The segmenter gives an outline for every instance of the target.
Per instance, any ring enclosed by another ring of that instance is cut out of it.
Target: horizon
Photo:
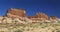
[[[46,14],[50,17],[51,16],[55,16],[60,18],[60,14],[59,16],[60,12],[59,9],[60,11],[60,0],[0,0],[0,16],[4,16],[9,8],[22,8],[26,10],[27,17],[28,16],[32,16],[36,14],[37,12],[41,12]]]

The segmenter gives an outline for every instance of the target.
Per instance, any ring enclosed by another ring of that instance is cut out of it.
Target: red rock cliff
[[[37,15],[28,17],[29,19],[36,20],[48,20],[48,16],[46,14],[42,13],[37,13],[35,14]]]
[[[25,17],[26,15],[26,13],[24,9],[18,9],[12,8],[8,10],[6,16],[9,17]]]

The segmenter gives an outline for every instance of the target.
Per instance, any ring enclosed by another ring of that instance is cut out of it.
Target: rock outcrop
[[[37,13],[35,14],[37,15],[28,17],[29,19],[36,20],[48,20],[48,16],[46,14],[42,13]]]
[[[26,13],[24,9],[18,9],[12,8],[8,10],[6,16],[9,17],[15,18],[18,17],[18,18],[21,17],[25,17],[26,15]]]
[[[51,15],[50,20],[56,20],[58,18],[56,16],[52,16]]]
[[[26,16],[28,19],[35,20],[48,20],[48,16],[46,14],[42,13],[38,12],[40,13],[36,13],[36,15],[27,17],[26,14],[25,10],[24,9],[20,9],[10,8],[7,12],[6,16],[8,17],[15,18],[25,19]]]
[[[49,18],[47,17],[49,16],[43,13],[36,13],[36,15],[27,17],[26,14],[25,10],[23,9],[18,9],[12,8],[8,10],[6,16],[0,16],[0,32],[22,32],[20,31],[25,32],[57,32],[58,31],[59,32],[60,30],[60,19],[54,16],[52,16]],[[54,21],[51,21],[52,20]]]

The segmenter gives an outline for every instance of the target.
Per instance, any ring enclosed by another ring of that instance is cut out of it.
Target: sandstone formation
[[[25,17],[26,15],[26,13],[24,9],[18,9],[12,8],[8,10],[6,16],[9,17],[15,18],[18,17],[18,18],[21,17]]]
[[[50,20],[56,20],[58,18],[56,16],[52,16],[51,15]]]
[[[40,13],[36,13],[36,15],[27,17],[26,14],[25,10],[24,9],[20,9],[10,8],[7,12],[6,16],[8,17],[15,18],[19,18],[23,20],[24,20],[26,16],[28,19],[35,20],[48,20],[48,16],[46,14],[42,13],[38,12]]]
[[[28,17],[29,19],[36,20],[48,20],[48,16],[46,14],[42,13],[37,13],[35,14],[37,15]]]
[[[43,13],[38,12],[40,13],[36,13],[36,15],[27,17],[26,14],[25,10],[23,9],[18,9],[12,8],[8,10],[6,14],[6,16],[0,16],[0,32],[60,32],[60,19],[54,16],[51,16],[48,20],[48,15],[47,15]],[[50,21],[53,20],[55,21]]]
[[[47,18],[49,18],[48,15],[44,14],[46,13],[41,13],[39,12],[37,13],[33,16],[29,16],[27,17],[26,14],[25,10],[23,9],[21,9],[11,8],[7,11],[6,16],[6,17],[15,18],[19,18],[21,20],[25,20],[25,18],[27,18],[31,20],[36,20],[34,21],[41,20],[54,20],[58,18],[54,16],[49,17],[51,18],[49,19]]]

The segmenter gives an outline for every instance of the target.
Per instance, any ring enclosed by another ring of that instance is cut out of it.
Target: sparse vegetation
[[[21,30],[17,30],[14,32],[24,32]]]
[[[60,30],[56,30],[56,32],[60,32]]]
[[[24,21],[21,21],[19,19],[17,19],[18,21],[16,21],[15,20],[13,21],[11,20],[11,23],[10,20],[6,20],[6,22],[4,22],[5,20],[3,21],[4,23],[0,23],[0,32],[27,32],[30,31],[30,32],[46,32],[47,31],[47,32],[60,32],[60,30],[57,30],[60,29],[60,22],[58,21],[57,22],[42,22],[41,21],[38,23],[35,22],[35,23],[30,23],[34,21],[30,21],[30,20],[26,21],[25,19]],[[7,21],[9,21],[8,23]],[[9,18],[6,18],[9,19]],[[30,21],[30,22],[29,21]],[[9,22],[10,22],[10,23]],[[23,22],[23,23],[22,23]],[[40,22],[41,22],[41,23]]]

